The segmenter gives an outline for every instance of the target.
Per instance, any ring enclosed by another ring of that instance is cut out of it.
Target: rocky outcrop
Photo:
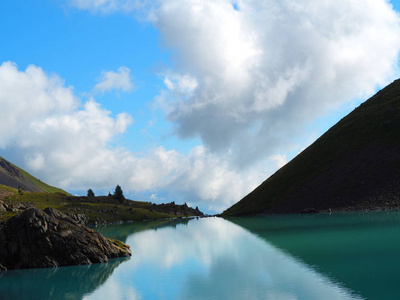
[[[8,207],[8,206],[9,205],[4,202],[0,200],[0,212],[4,212],[7,211]]]
[[[173,202],[169,203],[163,204],[156,205],[158,204],[152,204],[152,206],[151,210],[168,214],[176,216],[183,216],[181,217],[188,216],[204,216],[204,215],[197,207],[194,209],[188,206],[186,203],[182,205],[177,205]]]
[[[0,231],[0,267],[9,269],[32,268],[53,267],[71,265],[79,265],[106,262],[111,258],[120,257],[126,257],[131,255],[130,247],[122,242],[108,239],[103,236],[99,233],[79,223],[75,220],[65,214],[54,209],[48,208],[43,211],[36,208],[29,208],[21,214],[10,219]]]

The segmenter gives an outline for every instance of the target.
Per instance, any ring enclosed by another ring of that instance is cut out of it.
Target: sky
[[[400,0],[355,0],[30,0],[4,0],[0,5],[0,155],[44,181],[78,195],[85,195],[89,187],[98,195],[105,195],[119,184],[129,199],[159,203],[186,203],[208,213],[221,212],[238,201],[303,150],[334,124],[377,91],[399,77],[400,29]]]

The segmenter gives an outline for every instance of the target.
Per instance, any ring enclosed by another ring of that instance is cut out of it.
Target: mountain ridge
[[[237,203],[223,212],[222,216],[232,216],[265,214],[296,213],[317,211],[377,209],[400,208],[400,80],[398,79],[374,95],[342,119],[302,152],[266,180],[254,190]]]

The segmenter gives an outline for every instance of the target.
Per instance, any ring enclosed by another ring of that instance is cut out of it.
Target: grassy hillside
[[[76,215],[83,221],[88,224],[99,224],[120,222],[162,219],[169,218],[174,218],[180,216],[192,216],[201,215],[201,213],[183,205],[174,205],[174,210],[165,211],[166,204],[162,205],[158,205],[146,202],[127,200],[123,203],[121,203],[113,197],[80,197],[72,196],[61,193],[49,193],[27,192],[20,194],[17,189],[12,189],[8,187],[0,186],[0,189],[11,192],[0,201],[1,206],[7,207],[7,209],[0,209],[0,222],[6,221],[13,216],[18,214],[25,209],[33,206],[42,209],[49,207],[54,208],[70,215]],[[2,206],[1,202],[5,203]]]
[[[346,210],[392,208],[400,208],[400,80],[397,80],[365,102],[344,118],[290,162],[279,170],[248,195],[223,213],[224,216],[278,213],[297,213],[306,210]]]
[[[27,172],[26,171],[19,168],[22,173],[26,179],[33,183],[36,186],[40,188],[43,192],[54,193],[61,193],[68,194],[67,192],[61,189],[47,184],[38,179]]]

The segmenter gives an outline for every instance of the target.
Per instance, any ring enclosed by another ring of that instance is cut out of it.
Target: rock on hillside
[[[99,233],[79,223],[68,216],[54,209],[48,208],[43,211],[36,208],[29,208],[21,214],[10,219],[0,231],[0,268],[5,269],[38,268],[47,267],[53,267],[71,265],[79,265],[106,262],[111,258],[120,257],[126,257],[131,255],[130,247],[122,242],[109,240]]]
[[[392,209],[400,208],[400,80],[396,80],[361,105],[330,129],[316,141],[291,161],[279,170],[248,195],[223,213],[224,216],[231,216],[265,214],[311,212],[335,210]]]

